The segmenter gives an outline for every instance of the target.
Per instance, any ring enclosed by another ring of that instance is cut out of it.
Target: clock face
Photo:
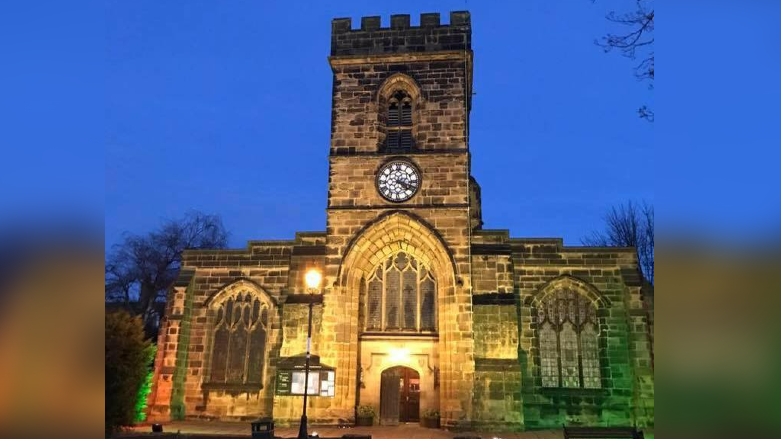
[[[388,163],[381,167],[376,178],[377,189],[382,196],[389,201],[396,202],[406,201],[415,195],[420,185],[420,175],[418,170],[411,163],[401,160],[396,160]]]

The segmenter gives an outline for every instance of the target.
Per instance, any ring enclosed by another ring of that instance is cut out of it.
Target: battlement
[[[421,13],[419,26],[411,26],[410,15],[406,14],[390,15],[390,27],[381,27],[381,17],[377,16],[362,17],[360,28],[352,29],[352,18],[339,18],[332,20],[331,56],[404,53],[471,50],[471,17],[469,11],[452,11],[450,15],[450,22],[447,26],[440,24],[440,13]]]

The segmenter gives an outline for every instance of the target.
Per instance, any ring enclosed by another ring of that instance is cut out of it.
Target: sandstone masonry
[[[280,424],[298,423],[303,397],[284,394],[279,374],[305,352],[309,301],[314,300],[312,353],[334,373],[331,394],[309,398],[309,422],[333,424],[354,422],[358,405],[373,405],[383,423],[414,421],[427,409],[440,412],[442,426],[516,430],[557,427],[564,423],[653,425],[654,389],[649,317],[634,249],[565,247],[560,239],[513,239],[506,230],[483,230],[480,187],[470,171],[469,119],[472,79],[471,22],[469,12],[451,12],[448,25],[441,24],[439,14],[422,14],[419,26],[411,27],[409,15],[391,15],[390,28],[381,28],[379,17],[364,17],[356,30],[349,19],[333,19],[330,61],[333,72],[333,98],[326,225],[324,232],[302,232],[285,241],[250,241],[244,250],[185,251],[180,278],[170,290],[160,333],[149,415],[153,420],[194,419],[246,420],[271,415]],[[387,199],[378,189],[381,168],[395,160],[419,170],[420,180],[389,184],[414,193],[402,202]],[[309,269],[323,272],[322,294],[308,295],[302,279]],[[393,143],[394,135],[407,136],[408,144]]]

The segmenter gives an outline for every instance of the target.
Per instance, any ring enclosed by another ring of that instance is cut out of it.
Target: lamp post
[[[298,439],[308,439],[307,426],[307,406],[310,359],[312,324],[312,317],[314,300],[309,300],[308,329],[305,365],[305,380],[304,387],[303,410],[299,430]],[[315,294],[319,292],[319,288],[322,277],[318,270],[312,269],[306,272],[305,279],[308,294]]]

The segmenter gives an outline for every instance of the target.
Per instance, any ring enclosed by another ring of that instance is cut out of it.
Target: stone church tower
[[[469,12],[453,12],[447,25],[440,24],[440,14],[422,14],[418,27],[411,27],[409,15],[391,15],[390,28],[381,28],[380,17],[364,17],[356,30],[349,19],[333,19],[330,64],[334,74],[326,231],[300,233],[291,241],[250,241],[244,250],[186,251],[180,278],[171,290],[160,336],[150,416],[158,420],[198,418],[243,420],[272,415],[278,423],[297,423],[301,413],[301,358],[306,349],[306,322],[310,302],[315,302],[312,352],[316,357],[315,396],[309,399],[310,423],[354,423],[357,406],[374,406],[379,424],[415,423],[425,411],[439,411],[443,426],[513,429],[556,427],[571,422],[608,425],[653,423],[653,377],[647,315],[642,302],[642,285],[633,249],[565,247],[559,238],[510,238],[507,230],[482,230],[480,188],[470,172],[469,120],[472,79],[471,25]],[[302,278],[312,268],[324,273],[321,294],[307,294]]]

